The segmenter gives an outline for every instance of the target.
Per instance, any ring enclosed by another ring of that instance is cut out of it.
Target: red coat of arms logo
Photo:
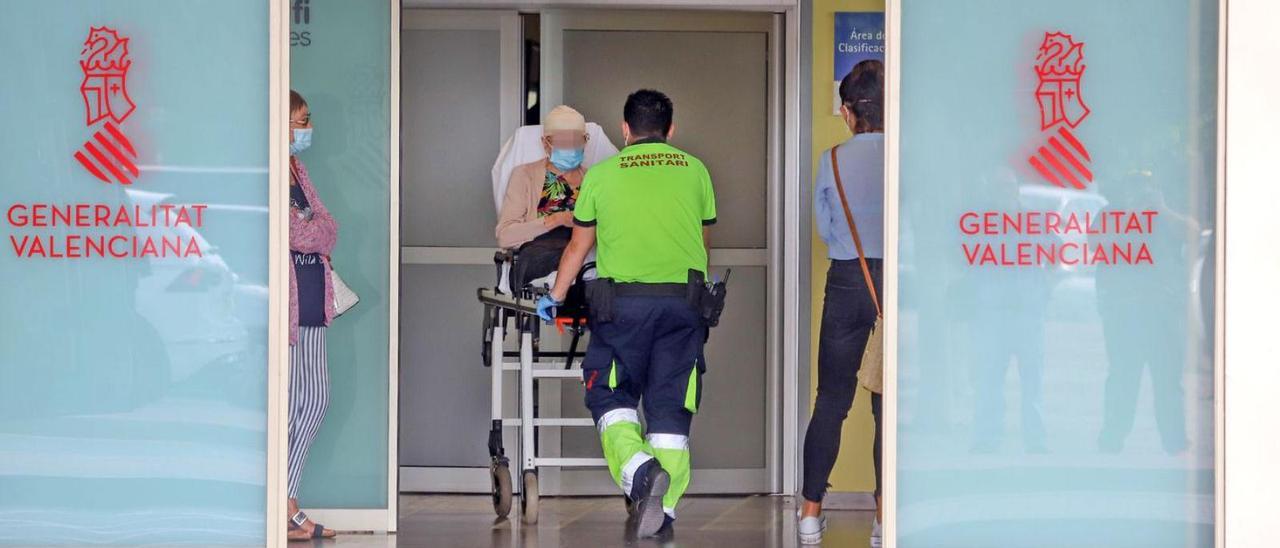
[[[85,107],[87,126],[91,128],[96,124],[105,121],[101,126],[73,157],[94,176],[106,183],[117,181],[122,184],[130,184],[140,175],[135,163],[137,154],[132,143],[118,127],[135,111],[136,106],[128,95],[127,76],[132,64],[129,54],[129,39],[120,35],[116,30],[104,26],[91,28],[82,50],[79,64],[84,75],[80,88]]]
[[[1029,157],[1029,163],[1049,182],[1062,188],[1068,184],[1077,189],[1085,189],[1085,183],[1093,181],[1093,173],[1087,168],[1091,158],[1086,148],[1072,131],[1092,112],[1081,96],[1081,84],[1085,71],[1083,43],[1075,41],[1072,36],[1061,32],[1046,32],[1037,54],[1035,70],[1039,83],[1034,93],[1041,115],[1041,131],[1048,136],[1047,143],[1039,147],[1036,154]]]

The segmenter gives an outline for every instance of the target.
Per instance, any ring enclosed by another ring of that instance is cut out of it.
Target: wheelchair
[[[498,282],[494,286],[477,289],[477,297],[484,308],[483,321],[482,361],[491,371],[491,426],[488,439],[493,507],[499,518],[506,518],[511,511],[513,496],[512,476],[503,438],[503,428],[519,428],[520,440],[517,460],[521,476],[520,504],[522,521],[531,524],[537,522],[539,494],[538,470],[543,467],[606,467],[605,459],[598,458],[542,457],[538,450],[538,433],[541,428],[596,427],[591,418],[542,417],[537,406],[539,383],[570,380],[581,382],[581,367],[574,364],[582,355],[578,349],[587,328],[588,307],[585,296],[585,285],[594,275],[594,263],[586,263],[566,296],[565,303],[558,308],[554,326],[561,333],[569,332],[570,340],[567,351],[548,351],[540,348],[542,322],[536,312],[536,300],[548,292],[551,284],[542,279],[527,283],[512,279],[512,272],[519,272],[519,252],[505,249],[494,254]],[[515,415],[505,416],[502,398],[505,372],[518,372],[520,380]],[[518,351],[505,350],[506,337],[512,334],[518,337]]]

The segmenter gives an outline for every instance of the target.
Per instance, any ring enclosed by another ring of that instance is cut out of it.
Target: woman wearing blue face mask
[[[582,165],[587,138],[585,118],[573,108],[562,105],[554,108],[543,122],[543,145],[546,155],[544,159],[518,166],[512,171],[500,212],[496,232],[498,245],[504,249],[519,248],[521,260],[513,281],[518,285],[547,275],[557,267],[560,255],[570,238],[573,223],[572,212],[585,171]]]
[[[326,347],[326,330],[335,314],[329,259],[337,239],[337,223],[320,199],[298,154],[310,146],[312,129],[309,107],[300,94],[290,91],[290,211],[290,339],[288,445],[288,536],[290,540],[333,537],[336,533],[312,521],[300,509],[296,498],[304,463],[327,409],[329,389]]]

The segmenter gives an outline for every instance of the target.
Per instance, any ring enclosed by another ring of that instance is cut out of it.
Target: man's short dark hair
[[[841,82],[839,92],[843,104],[852,111],[856,118],[857,129],[859,133],[884,130],[884,65],[880,60],[868,59],[858,63]]]
[[[664,93],[650,89],[642,89],[628,95],[624,108],[624,120],[628,125],[633,136],[642,137],[664,137],[669,134],[672,125],[673,113],[673,103]]]

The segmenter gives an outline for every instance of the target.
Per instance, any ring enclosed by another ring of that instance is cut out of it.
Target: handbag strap
[[[862,271],[873,302],[879,318],[882,313],[872,276],[871,276],[857,228],[848,203],[841,179],[837,156],[837,147],[833,147],[830,151],[831,161],[835,184],[841,203],[856,249],[858,253]]]

